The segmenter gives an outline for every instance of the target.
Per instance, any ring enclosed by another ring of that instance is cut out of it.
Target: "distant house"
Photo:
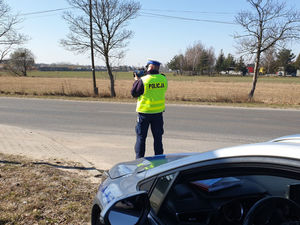
[[[259,70],[259,74],[263,74],[261,75],[266,74],[266,70],[265,67],[260,67]]]
[[[247,68],[249,75],[250,73],[254,73],[254,69],[255,65],[253,64],[249,64],[248,63]],[[259,70],[259,74],[265,74],[266,73],[266,69],[264,67],[260,67]]]
[[[284,67],[278,67],[278,72],[277,70],[276,75],[281,76],[285,76],[286,74],[284,70]]]
[[[248,73],[254,73],[254,64],[248,64],[247,67]]]

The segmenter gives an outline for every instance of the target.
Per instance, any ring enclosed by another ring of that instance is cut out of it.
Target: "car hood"
[[[165,164],[191,155],[195,153],[183,153],[179,154],[175,154],[161,155],[141,158],[136,160],[122,163],[120,163],[111,168],[108,173],[111,179],[114,179],[125,176],[130,174],[137,173],[152,169],[164,164]]]

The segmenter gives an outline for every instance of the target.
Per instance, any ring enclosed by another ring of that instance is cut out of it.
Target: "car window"
[[[176,174],[174,172],[173,174],[169,174],[158,178],[156,183],[151,194],[149,199],[150,201],[151,208],[157,213],[163,201],[165,196],[168,192],[175,178]]]
[[[139,190],[142,191],[147,191],[145,192],[149,193],[151,189],[151,186],[152,188],[154,181],[155,183],[156,177],[152,177],[154,178],[151,178],[147,180],[141,182],[138,186],[139,186]]]

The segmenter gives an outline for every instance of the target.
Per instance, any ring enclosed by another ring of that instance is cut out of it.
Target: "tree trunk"
[[[261,52],[259,51],[257,51],[255,63],[254,72],[253,79],[252,88],[248,96],[249,100],[253,100],[251,99],[253,98],[256,87],[256,85],[259,73],[260,56]]]
[[[23,76],[27,76],[27,70],[26,61],[25,60],[27,59],[24,59],[23,64],[23,72],[22,70]]]
[[[110,65],[108,56],[105,57],[105,58],[107,70],[110,80],[111,86],[110,88],[111,92],[111,97],[116,97],[115,89],[114,84],[114,78],[112,72],[111,66]]]

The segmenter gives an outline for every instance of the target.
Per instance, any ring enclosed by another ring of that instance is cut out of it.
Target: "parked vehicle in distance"
[[[174,154],[142,158],[134,161],[117,164],[106,173],[96,195],[92,209],[92,225],[100,224],[119,225],[147,224],[154,225],[264,225],[300,224],[300,134],[282,137],[268,142],[231,147],[202,153]]]

